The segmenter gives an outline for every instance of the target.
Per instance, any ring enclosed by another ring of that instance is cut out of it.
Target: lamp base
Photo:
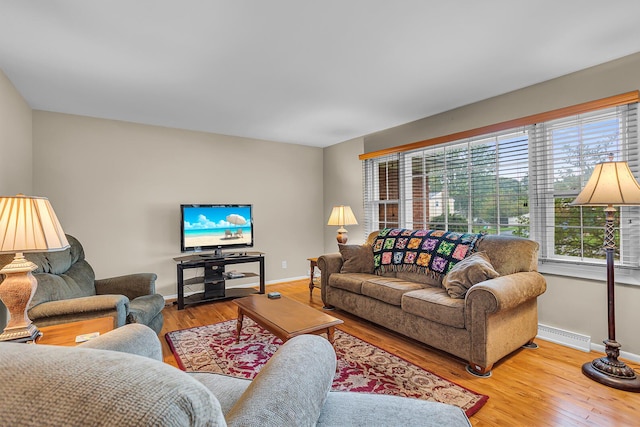
[[[347,231],[344,227],[340,227],[337,231],[337,235],[336,239],[339,244],[346,244],[348,240],[348,236]]]
[[[5,305],[9,312],[9,321],[0,337],[0,342],[5,341],[23,342],[32,341],[40,335],[40,332],[28,317],[28,308],[37,287],[37,281],[31,272],[37,268],[35,264],[26,259],[22,253],[16,253],[13,261],[5,266],[0,270],[0,274],[5,276],[4,280],[0,285],[0,299]]]
[[[5,342],[9,341],[21,343],[24,342],[34,341],[43,334],[38,329],[33,323],[25,327],[11,328],[6,328],[4,332],[0,334],[0,342]]]
[[[607,386],[625,391],[636,392],[640,392],[640,377],[636,374],[634,370],[618,359],[620,344],[613,340],[604,340],[607,356],[593,360],[592,362],[585,363],[582,367],[583,374],[593,380]]]

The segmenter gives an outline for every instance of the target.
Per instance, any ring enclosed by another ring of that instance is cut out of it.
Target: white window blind
[[[637,110],[637,103],[622,106],[543,123],[532,126],[530,133],[530,175],[535,178],[535,185],[531,185],[532,225],[532,238],[540,242],[540,257],[542,261],[571,262],[598,262],[605,259],[603,247],[605,217],[603,207],[571,206],[570,204],[583,188],[597,163],[612,159],[627,161],[637,177],[638,169]],[[640,209],[636,207],[618,207],[616,218],[616,261],[620,266],[639,267],[638,245],[640,218]]]
[[[400,226],[399,217],[400,195],[400,189],[399,154],[391,155],[377,158],[373,161],[365,162],[363,169],[364,176],[362,181],[366,183],[364,187],[365,213],[365,229],[367,232],[384,228],[395,228]]]
[[[379,213],[371,218],[372,230],[381,224],[383,208],[373,206],[391,202],[398,205],[398,220],[391,221],[398,226],[409,228],[445,229],[464,232],[474,232],[485,231],[491,233],[509,232],[528,235],[528,218],[527,172],[528,168],[527,135],[524,129],[506,131],[387,157],[371,160],[365,163],[365,181],[373,185],[365,185],[365,204],[369,207],[366,212]],[[391,198],[385,202],[385,195],[376,185],[392,162],[398,165],[398,193],[402,196]]]
[[[535,124],[371,159],[363,161],[364,182],[365,226],[367,232],[386,227],[445,229],[456,231],[519,235],[538,241],[541,245],[540,260],[558,262],[597,263],[603,258],[604,213],[601,207],[574,207],[569,205],[583,187],[597,162],[607,160],[611,152],[617,160],[627,160],[636,177],[638,171],[637,110],[635,103],[542,123]],[[618,263],[623,266],[639,267],[640,209],[636,207],[623,207],[620,211],[617,229]]]

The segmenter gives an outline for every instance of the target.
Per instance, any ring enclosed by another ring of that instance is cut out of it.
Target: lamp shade
[[[0,253],[36,252],[62,250],[70,246],[59,221],[48,199],[43,197],[29,197],[19,194],[14,197],[0,197]]]
[[[611,205],[640,205],[640,185],[633,175],[627,163],[623,161],[598,163],[584,188],[571,204],[576,205],[606,206]]]
[[[338,206],[334,206],[328,221],[327,225],[336,225],[341,227],[345,225],[358,225],[357,221],[350,207],[351,206],[347,206],[342,205]]]

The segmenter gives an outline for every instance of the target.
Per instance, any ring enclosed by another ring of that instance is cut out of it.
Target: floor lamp
[[[586,185],[572,204],[588,206],[605,206],[606,217],[604,247],[606,254],[607,282],[608,317],[608,339],[604,341],[606,357],[599,358],[587,363],[582,366],[582,372],[591,379],[607,386],[627,391],[640,392],[640,378],[635,374],[634,370],[618,359],[620,350],[620,345],[615,338],[614,257],[615,244],[614,235],[614,218],[616,210],[613,205],[640,205],[640,186],[632,174],[627,163],[610,161],[597,164],[592,175]]]
[[[29,304],[37,287],[37,282],[31,272],[37,268],[35,264],[27,260],[24,256],[24,252],[37,252],[61,250],[70,247],[65,234],[47,198],[39,197],[27,197],[20,194],[14,197],[0,197],[0,254],[15,254],[13,261],[2,268],[0,274],[4,275],[4,279],[0,284],[0,298],[10,312],[10,318],[8,324],[0,335],[0,341],[14,341],[21,342],[32,341],[40,335],[39,331],[29,318],[27,312]]]

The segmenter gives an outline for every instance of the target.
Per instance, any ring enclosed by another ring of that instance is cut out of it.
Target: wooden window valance
[[[528,116],[482,127],[411,143],[379,150],[359,155],[360,160],[371,159],[397,153],[410,151],[439,144],[460,140],[466,138],[482,135],[509,129],[557,119],[583,113],[638,102],[640,99],[640,91],[637,90],[605,98]]]

